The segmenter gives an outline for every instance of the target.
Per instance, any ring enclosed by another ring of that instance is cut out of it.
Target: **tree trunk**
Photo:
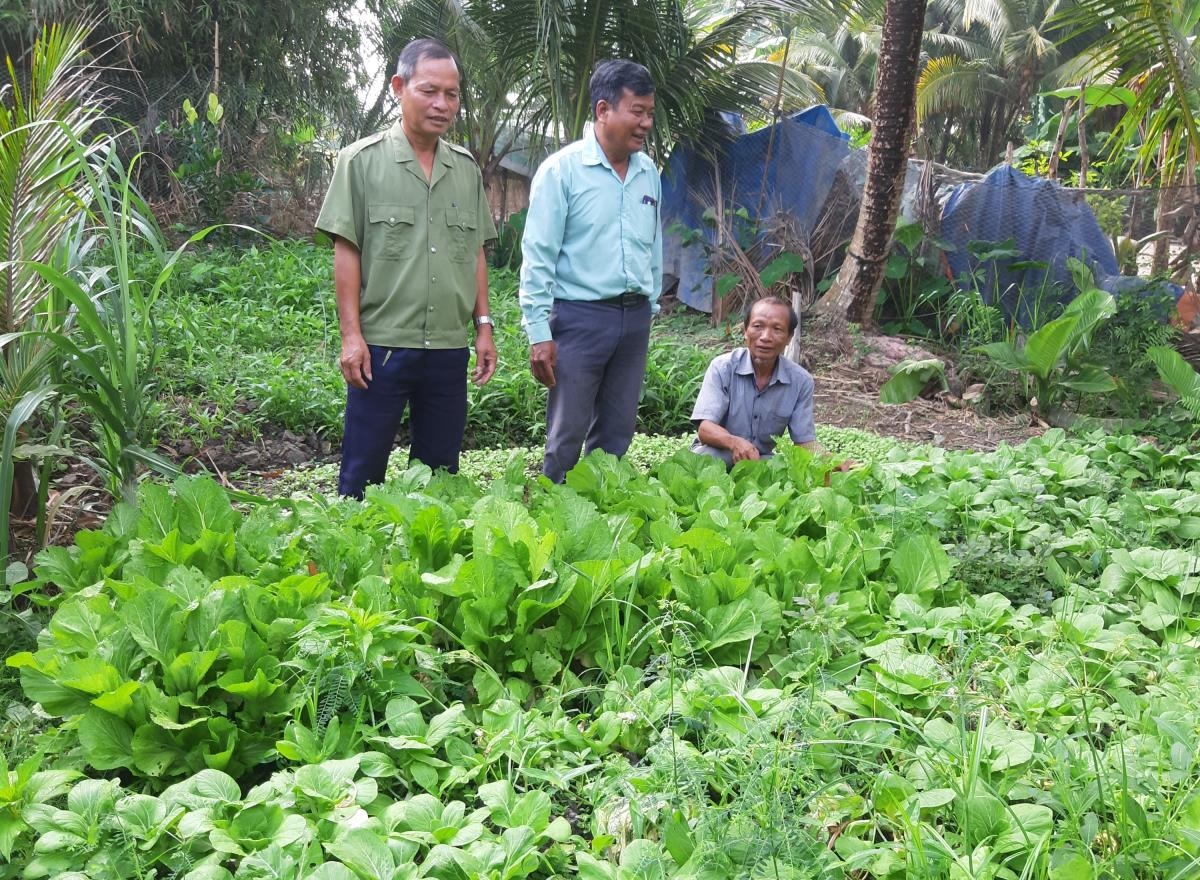
[[[848,320],[868,327],[873,323],[875,295],[881,284],[901,199],[915,113],[915,93],[926,0],[887,0],[880,50],[874,103],[875,111],[863,197],[854,234],[834,284],[817,305],[817,314],[831,318]]]
[[[1169,266],[1171,237],[1170,232],[1172,228],[1171,217],[1175,207],[1175,196],[1174,180],[1167,175],[1168,134],[1163,132],[1160,150],[1160,164],[1159,191],[1156,215],[1156,233],[1151,270],[1152,275],[1159,276],[1165,274]]]
[[[1088,187],[1087,179],[1089,160],[1085,123],[1086,110],[1085,99],[1086,86],[1080,86],[1078,113],[1078,123],[1077,127],[1080,167],[1077,187],[1084,188]]]
[[[1067,100],[1062,109],[1060,116],[1060,122],[1050,156],[1047,177],[1052,180],[1057,180],[1060,156],[1064,148],[1066,131],[1068,126],[1071,112],[1074,106],[1074,98]]]

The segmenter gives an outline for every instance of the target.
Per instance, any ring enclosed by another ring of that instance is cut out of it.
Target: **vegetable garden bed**
[[[627,878],[832,877],[917,878],[1187,878],[1200,872],[1196,591],[1200,584],[1200,455],[1119,438],[1078,442],[1058,433],[986,454],[900,449],[845,475],[799,450],[725,474],[718,463],[682,452],[645,471],[603,455],[587,459],[562,488],[527,479],[521,457],[488,484],[410,469],[360,503],[313,497],[238,512],[207,478],[142,487],[139,507],[118,507],[104,527],[39,557],[40,597],[57,607],[35,650],[10,657],[27,695],[55,722],[0,774],[0,877]]]

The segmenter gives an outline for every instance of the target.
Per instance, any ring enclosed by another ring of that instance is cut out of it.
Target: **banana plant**
[[[998,366],[1023,376],[1030,395],[1030,405],[1036,415],[1051,414],[1061,409],[1069,393],[1100,394],[1116,390],[1116,381],[1104,367],[1088,358],[1093,331],[1116,313],[1116,303],[1111,294],[1090,285],[1069,303],[1060,317],[1049,322],[1028,335],[1022,343],[1014,339],[991,343],[974,349],[991,358]]]

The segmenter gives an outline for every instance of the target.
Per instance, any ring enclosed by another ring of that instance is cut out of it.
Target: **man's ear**
[[[605,99],[601,99],[596,103],[595,110],[595,120],[599,122],[606,116],[611,108],[610,104]]]
[[[398,75],[393,75],[391,79],[391,86],[393,94],[397,99],[404,86],[404,80]]]

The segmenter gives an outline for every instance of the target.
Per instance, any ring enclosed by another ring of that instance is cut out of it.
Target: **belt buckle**
[[[636,306],[641,298],[641,294],[634,292],[624,292],[619,297],[619,301],[620,305],[623,309],[632,308]]]

